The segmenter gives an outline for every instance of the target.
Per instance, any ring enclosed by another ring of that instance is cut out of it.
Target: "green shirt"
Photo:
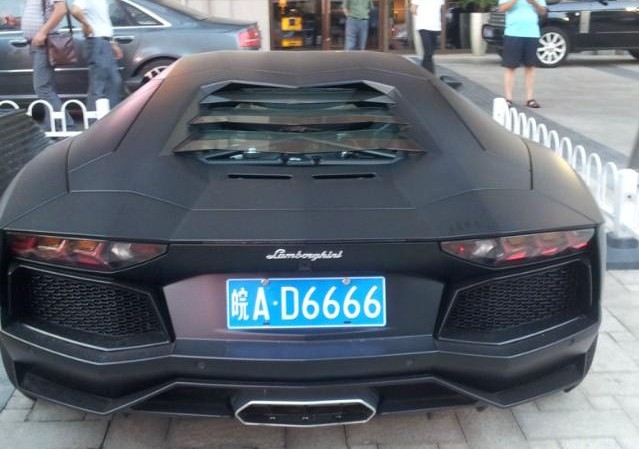
[[[348,17],[351,17],[357,19],[368,19],[370,11],[373,7],[373,0],[343,0],[342,7],[346,8]]]

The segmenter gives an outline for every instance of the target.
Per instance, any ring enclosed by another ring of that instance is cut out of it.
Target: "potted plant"
[[[497,0],[461,0],[459,4],[460,7],[470,14],[470,41],[472,54],[479,56],[484,55],[486,52],[487,45],[482,36],[482,26],[489,21],[491,9],[497,5]]]

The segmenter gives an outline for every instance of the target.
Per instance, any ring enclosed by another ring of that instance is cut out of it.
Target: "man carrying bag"
[[[21,24],[24,37],[29,41],[33,67],[33,83],[34,91],[38,98],[45,100],[50,103],[54,110],[61,110],[62,102],[55,88],[54,69],[49,63],[46,42],[49,34],[53,32],[68,12],[65,0],[26,0]],[[44,126],[46,130],[50,130],[50,119],[49,112],[46,108]],[[73,121],[67,112],[66,117],[68,127],[74,127]]]

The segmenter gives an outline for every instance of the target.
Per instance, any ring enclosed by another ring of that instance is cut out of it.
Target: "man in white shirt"
[[[85,45],[89,74],[89,89],[87,103],[89,109],[95,109],[95,101],[100,98],[108,98],[111,109],[122,100],[122,80],[119,70],[117,60],[123,57],[122,51],[113,38],[113,28],[110,18],[107,0],[74,0],[71,10],[72,14],[81,24],[86,41]]]
[[[411,11],[414,15],[414,27],[418,30],[422,42],[423,52],[422,67],[434,74],[435,72],[433,58],[437,45],[438,37],[441,30],[441,8],[444,3],[443,0],[411,0]]]

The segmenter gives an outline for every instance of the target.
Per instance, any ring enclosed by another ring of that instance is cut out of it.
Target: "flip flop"
[[[506,99],[506,102],[509,108],[512,108],[513,107],[513,103],[512,100]]]
[[[530,108],[539,108],[541,107],[539,103],[535,100],[533,99],[531,99],[526,102],[526,106]]]

